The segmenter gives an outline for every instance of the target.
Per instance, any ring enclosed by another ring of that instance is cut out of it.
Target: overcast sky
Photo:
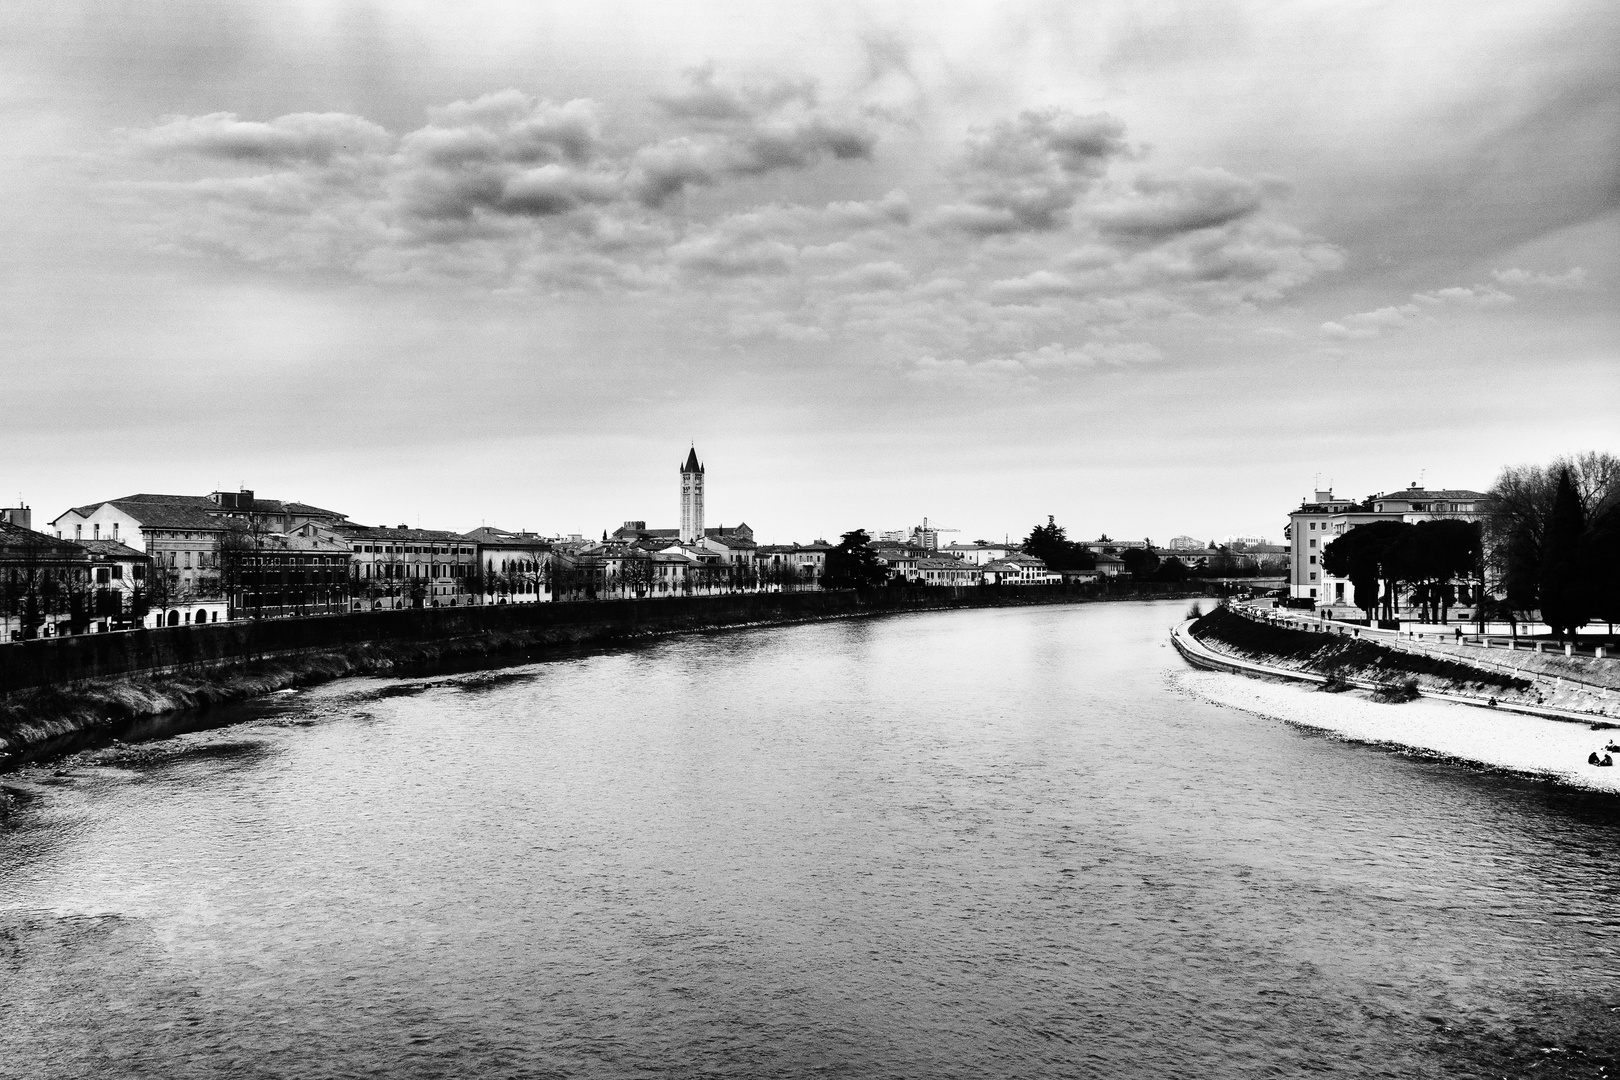
[[[0,505],[21,494],[44,520],[75,504],[141,491],[198,492],[241,486],[331,507],[367,523],[596,533],[631,518],[678,525],[677,468],[693,440],[708,468],[708,524],[748,521],[764,541],[933,522],[998,539],[1055,515],[1073,536],[1280,535],[1286,512],[1318,482],[1355,497],[1408,484],[1485,488],[1502,466],[1620,444],[1620,6],[1610,0],[1429,3],[564,3],[8,2],[0,19]]]

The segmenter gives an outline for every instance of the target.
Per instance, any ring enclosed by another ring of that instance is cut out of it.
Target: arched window
[[[168,626],[178,626],[180,622],[180,613],[177,611],[170,611],[168,617]]]

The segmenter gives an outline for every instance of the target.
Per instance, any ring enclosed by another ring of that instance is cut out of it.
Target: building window
[[[1309,557],[1309,564],[1315,565],[1317,561],[1317,558],[1314,554]]]
[[[1316,524],[1314,521],[1309,523],[1309,529],[1314,531],[1316,528]]]
[[[74,527],[76,541],[82,539],[82,525],[76,524]]]
[[[1316,572],[1310,572],[1309,576],[1309,580],[1314,581],[1318,578]],[[1314,588],[1312,591],[1312,596],[1316,595]]]
[[[99,533],[100,527],[99,523],[93,525],[93,538],[99,540],[100,536]]]
[[[1313,548],[1317,546],[1317,539],[1312,537],[1309,541],[1309,546]]]

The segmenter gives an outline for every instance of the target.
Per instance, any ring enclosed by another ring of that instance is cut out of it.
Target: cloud
[[[1559,290],[1583,290],[1591,286],[1584,268],[1574,267],[1562,274],[1553,275],[1542,272],[1533,272],[1515,268],[1493,271],[1492,275],[1499,284],[1511,286],[1531,286]]]
[[[903,288],[911,282],[912,274],[909,269],[894,261],[865,263],[831,275],[819,276],[816,280],[824,284],[861,290],[893,290]]]
[[[693,316],[724,336],[800,343],[839,340],[891,362],[932,355],[1041,378],[1079,367],[1155,360],[1154,345],[1100,345],[1105,329],[1143,337],[1159,319],[1238,311],[1272,301],[1339,267],[1341,252],[1267,212],[1279,184],[1206,167],[1112,179],[1114,165],[1138,160],[1117,117],[1052,109],[1026,112],[969,132],[946,170],[947,192],[919,202],[878,161],[882,123],[850,101],[825,105],[809,82],[728,83],[705,68],[688,75],[683,89],[631,117],[584,98],[557,103],[509,89],[429,109],[424,125],[396,137],[361,118],[336,114],[244,122],[226,114],[170,119],[127,140],[144,159],[164,158],[164,176],[127,182],[125,190],[146,204],[148,232],[165,247],[280,267],[320,267],[387,282],[457,279],[504,290],[687,294]],[[790,190],[817,190],[827,177],[797,178],[841,163],[845,197],[816,203],[783,197]],[[763,176],[772,176],[772,201],[759,201]],[[245,162],[257,170],[250,177],[227,165]]]
[[[736,312],[729,317],[729,331],[731,336],[739,338],[773,337],[783,341],[802,344],[828,341],[832,336],[822,327],[796,322],[781,312]]]
[[[1033,350],[1026,350],[1013,354],[1012,359],[1029,369],[1090,367],[1100,364],[1116,366],[1156,362],[1163,358],[1163,352],[1154,345],[1140,342],[1114,342],[1104,341],[1087,343],[1077,347],[1052,343]]]
[[[718,234],[691,238],[673,246],[669,253],[676,265],[695,274],[727,277],[787,274],[797,261],[797,251],[792,245],[766,237]]]
[[[513,88],[429,110],[430,125],[407,136],[402,144],[406,153],[442,166],[497,161],[526,164],[554,161],[586,162],[596,154],[601,135],[597,104],[587,99],[575,99],[560,105],[534,99]]]
[[[1472,287],[1450,287],[1430,292],[1413,294],[1413,299],[1421,303],[1436,304],[1447,302],[1462,304],[1472,307],[1489,307],[1513,302],[1515,297],[1489,285],[1477,285]]]
[[[1411,302],[1355,314],[1321,324],[1319,329],[1324,336],[1341,340],[1375,338],[1387,331],[1404,328],[1426,313],[1454,305],[1480,309],[1498,307],[1516,302],[1516,297],[1489,284],[1477,284],[1472,286],[1454,286],[1411,294]],[[1497,273],[1498,280],[1503,280],[1502,273]]]
[[[1402,327],[1422,313],[1418,305],[1408,304],[1399,306],[1391,306],[1347,316],[1339,321],[1322,323],[1321,330],[1325,336],[1340,339],[1361,339],[1375,337],[1388,330]]]
[[[1105,173],[1111,161],[1127,152],[1122,122],[1107,114],[1079,115],[1060,109],[1024,112],[1016,119],[974,133],[965,148],[958,181],[966,200],[938,208],[929,220],[934,226],[984,236],[1023,231],[1049,232],[1067,225],[1067,213],[1080,195]]]
[[[1263,186],[1220,169],[1192,168],[1180,176],[1171,178],[1140,176],[1123,196],[1090,208],[1087,214],[1103,234],[1133,239],[1159,239],[1186,232],[1217,227],[1256,214],[1263,205]]]
[[[1093,370],[1100,366],[1115,367],[1158,362],[1163,359],[1163,351],[1146,342],[1092,341],[1077,346],[1054,342],[1035,348],[973,360],[960,357],[941,359],[931,354],[919,357],[908,367],[907,376],[913,380],[930,383],[1010,383],[1031,382],[1040,377]]]
[[[683,92],[655,97],[655,101],[671,116],[684,119],[716,122],[749,121],[793,104],[813,109],[817,99],[815,81],[806,79],[793,80],[781,79],[747,85],[731,86],[718,84],[716,68],[712,64],[689,70],[683,74],[689,85]]]
[[[342,113],[301,113],[285,115],[270,121],[244,121],[228,111],[193,117],[173,117],[149,130],[125,133],[133,147],[156,158],[187,157],[261,165],[326,165],[339,156],[359,157],[384,151],[393,141],[385,129],[362,118]]]
[[[639,150],[633,163],[630,184],[638,199],[648,208],[658,208],[689,187],[711,186],[730,178],[757,176],[780,170],[803,170],[827,160],[846,160],[871,157],[877,136],[862,126],[814,119],[800,122],[763,124],[725,135],[684,136]]]
[[[601,132],[596,104],[580,98],[560,105],[532,98],[512,89],[429,110],[429,124],[400,138],[398,152],[385,164],[403,212],[436,222],[467,220],[478,214],[546,217],[563,214],[584,206],[611,202],[622,195],[622,181],[609,162],[597,162]]]

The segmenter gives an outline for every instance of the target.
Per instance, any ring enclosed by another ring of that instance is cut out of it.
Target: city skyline
[[[1617,97],[1611,74],[1620,16],[1603,4],[1308,8],[1300,5],[800,5],[777,8],[468,4],[455,19],[428,6],[235,5],[14,5],[7,17],[4,297],[0,331],[11,411],[0,435],[0,484],[48,518],[75,504],[142,491],[269,490],[372,522],[590,533],[629,518],[677,522],[667,462],[694,441],[715,471],[704,516],[781,540],[933,520],[991,540],[1055,518],[1074,536],[1279,535],[1288,509],[1319,485],[1359,497],[1410,484],[1486,490],[1501,467],[1612,445],[1620,372],[1615,319]]]

